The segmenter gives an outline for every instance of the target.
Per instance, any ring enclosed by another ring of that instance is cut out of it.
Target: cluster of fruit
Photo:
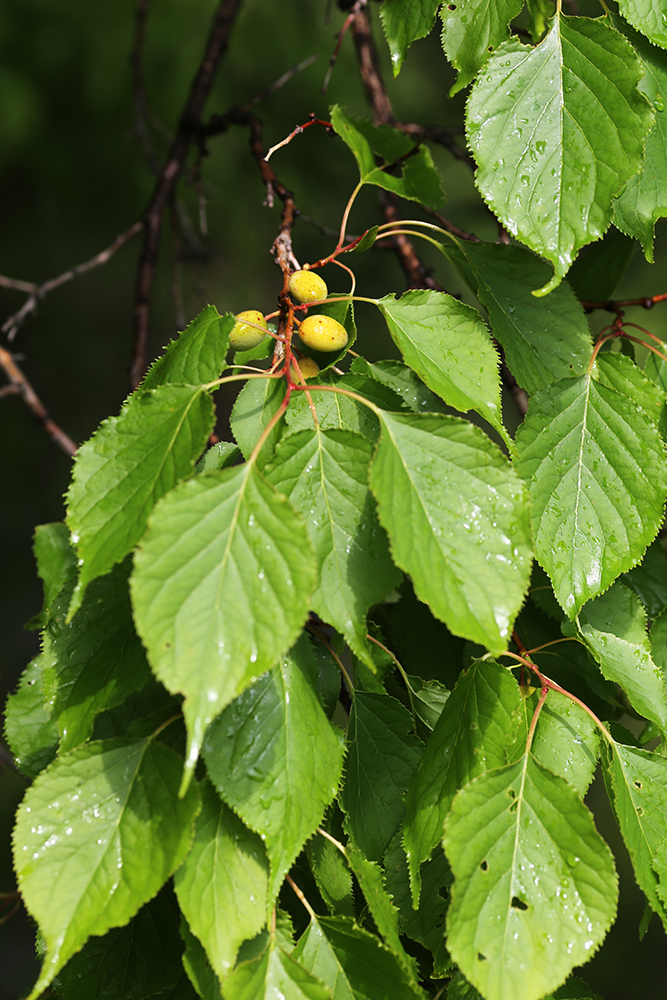
[[[325,315],[316,314],[307,316],[299,326],[298,331],[301,342],[308,348],[320,352],[332,352],[340,350],[347,345],[348,335],[343,325],[333,318]],[[257,310],[246,310],[236,315],[237,321],[230,335],[230,346],[236,351],[250,350],[258,345],[264,338],[269,329],[262,313]],[[321,302],[327,298],[328,290],[326,283],[320,276],[305,268],[292,274],[289,281],[289,291],[293,298],[301,304]],[[318,373],[319,367],[313,359],[303,358],[299,363],[300,373],[305,378],[312,377]]]

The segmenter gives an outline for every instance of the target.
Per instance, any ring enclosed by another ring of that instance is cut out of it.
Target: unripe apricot
[[[312,378],[319,374],[320,368],[316,361],[311,358],[305,357],[298,360],[299,369],[304,380]],[[292,365],[290,370],[292,381],[297,383],[301,381],[294,365]]]
[[[317,274],[309,270],[301,270],[293,273],[289,280],[289,290],[292,296],[300,303],[308,303],[325,300],[328,294],[328,289],[325,281]]]
[[[236,351],[243,351],[251,349],[258,345],[264,338],[265,334],[255,327],[260,326],[266,331],[268,327],[263,315],[259,310],[246,310],[236,315],[237,321],[229,336],[229,344]]]
[[[322,352],[330,352],[337,351],[345,347],[348,342],[348,335],[344,326],[333,318],[325,315],[310,315],[302,322],[299,328],[299,336],[304,345],[314,350]]]

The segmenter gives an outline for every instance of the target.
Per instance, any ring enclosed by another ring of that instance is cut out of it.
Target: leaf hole
[[[509,807],[508,811],[511,813],[517,812],[518,808],[518,803],[517,801],[513,801]]]
[[[518,910],[526,911],[528,908],[528,904],[518,897],[514,896],[511,901],[511,907]]]
[[[490,54],[491,53],[494,51],[494,47],[493,45],[489,45],[487,50]]]
[[[482,962],[487,960],[487,956],[486,956],[480,952],[477,956],[478,961]]]
[[[485,872],[488,870],[488,862],[484,859],[480,865],[480,869]]]
[[[638,816],[643,816],[644,812],[644,811],[643,807],[639,806],[638,806],[636,810]]]
[[[448,4],[448,8],[450,11],[454,11],[457,9],[457,5],[455,4]]]
[[[636,780],[635,779],[634,784],[636,788],[641,790],[642,788],[642,782],[638,780]]]
[[[514,789],[510,787],[507,791],[508,796],[512,799],[516,799],[516,793]]]
[[[166,649],[171,649],[172,647],[172,643],[168,641],[165,641],[163,645],[163,648]]]

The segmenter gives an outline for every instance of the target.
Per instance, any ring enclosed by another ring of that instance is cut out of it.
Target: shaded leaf
[[[446,412],[446,407],[442,400],[426,386],[414,370],[400,361],[388,360],[371,363],[360,357],[353,362],[351,370],[363,374],[367,374],[379,382],[390,387],[399,397],[407,408],[415,412]],[[392,409],[384,405],[384,409]]]
[[[341,429],[356,432],[375,443],[379,434],[379,423],[376,416],[368,407],[354,399],[339,393],[313,391],[311,395],[321,430]],[[392,388],[380,384],[373,378],[359,374],[350,374],[340,378],[329,375],[319,380],[322,385],[336,385],[357,393],[383,409],[398,410],[402,408],[400,398]],[[292,394],[285,419],[288,427],[294,432],[314,428],[314,421],[307,397],[302,392]]]
[[[42,970],[29,998],[35,1000],[91,935],[103,935],[111,928],[126,924],[156,893],[183,860],[191,844],[193,822],[200,805],[198,790],[192,786],[183,798],[177,797],[182,762],[172,750],[151,740],[102,742],[86,745],[60,757],[33,782],[20,806],[13,837],[14,865],[25,906],[38,924],[47,949]]]
[[[185,949],[182,959],[184,969],[197,995],[207,1000],[223,1000],[220,988],[220,983],[210,963],[205,950],[198,938],[192,933],[186,921],[182,918],[180,932],[185,945]]]
[[[249,458],[264,429],[271,419],[278,411],[283,401],[286,387],[283,379],[267,378],[250,379],[241,390],[234,405],[230,418],[231,430],[245,459]],[[270,433],[262,448],[257,460],[258,469],[266,464],[273,455],[277,443],[283,431],[283,422],[279,421]]]
[[[141,384],[139,392],[167,384],[191,384],[208,383],[218,378],[226,366],[225,359],[227,353],[229,335],[235,323],[235,317],[228,313],[221,317],[214,305],[207,305],[177,338],[168,345],[163,355],[150,367]]]
[[[540,713],[531,749],[536,760],[554,774],[564,778],[578,793],[582,799],[589,787],[594,775],[598,760],[600,739],[597,727],[588,714],[574,702],[557,691],[551,690]]]
[[[41,657],[37,657],[28,664],[23,673],[17,690],[9,696],[5,705],[4,734],[19,769],[29,778],[35,778],[40,771],[49,764],[56,754],[59,740],[59,733],[57,724],[45,702],[43,687],[43,670]]]
[[[219,712],[260,674],[272,667],[296,639],[308,612],[310,594],[315,584],[315,565],[305,526],[293,509],[251,466],[245,465],[193,478],[169,494],[157,507],[136,558],[131,587],[136,622],[154,672],[170,691],[185,694],[184,709],[189,735],[188,767],[193,768],[207,727]]]
[[[574,967],[588,960],[603,940],[615,916],[618,890],[612,854],[596,830],[591,816],[570,784],[541,767],[528,753],[515,764],[483,774],[458,793],[446,822],[444,845],[455,876],[447,921],[449,950],[465,976],[489,1000],[536,1000],[559,985]]]
[[[601,20],[556,16],[544,41],[532,48],[514,39],[499,46],[473,87],[467,106],[467,138],[479,167],[476,178],[478,189],[506,228],[514,235],[553,263],[553,278],[539,290],[542,295],[558,285],[582,246],[601,237],[611,221],[613,197],[641,165],[644,141],[653,121],[649,104],[637,90],[642,68],[628,41]]]
[[[498,0],[494,3],[484,0],[457,0],[457,3],[444,3],[441,8],[443,48],[454,68],[458,70],[457,79],[450,91],[451,97],[469,85],[494,49],[509,37],[509,22],[520,13],[524,0]]]
[[[225,981],[223,986],[225,1000],[288,1000],[331,1000],[332,994],[326,986],[280,947],[274,938],[271,938],[265,950],[258,956],[240,964],[236,968]]]
[[[34,534],[33,549],[37,565],[37,570],[44,587],[44,597],[42,611],[32,618],[26,627],[36,629],[45,625],[48,617],[47,613],[52,602],[68,581],[74,578],[77,572],[76,554],[70,543],[70,535],[66,525],[62,521],[37,526]]]
[[[622,576],[624,583],[640,598],[646,609],[647,614],[650,619],[656,619],[667,607],[667,556],[659,540],[656,540],[647,550],[641,563]]]
[[[399,74],[403,61],[412,42],[429,34],[434,24],[435,16],[442,0],[385,0],[380,10],[380,15],[390,52],[394,76]]]
[[[383,433],[370,472],[370,485],[378,501],[379,518],[388,533],[394,562],[411,575],[417,595],[452,632],[481,644],[496,654],[504,650],[529,582],[531,557],[528,506],[524,490],[499,449],[477,428],[458,418],[445,416],[382,413]]]

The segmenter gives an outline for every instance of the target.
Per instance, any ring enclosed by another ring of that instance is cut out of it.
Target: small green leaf
[[[206,737],[204,755],[209,775],[223,799],[235,810],[249,828],[261,834],[271,865],[268,901],[273,904],[286,873],[306,841],[314,832],[336,793],[342,772],[343,746],[339,733],[324,715],[316,689],[316,666],[307,638],[303,637],[288,656],[250,687],[219,716]]]
[[[306,845],[306,853],[311,871],[324,902],[332,915],[355,917],[355,906],[352,889],[352,878],[345,857],[338,848],[326,837],[319,835],[311,838]],[[328,823],[323,822],[322,826],[333,835],[333,831]],[[334,831],[339,836],[341,831]]]
[[[213,426],[213,405],[209,395],[196,385],[165,385],[156,389],[134,394],[124,406],[119,416],[106,419],[93,435],[78,451],[75,460],[72,481],[67,494],[68,507],[67,520],[79,558],[80,573],[69,614],[70,619],[80,606],[86,588],[93,579],[107,573],[131,551],[142,536],[150,513],[155,503],[179,481],[190,474]]]
[[[59,737],[58,727],[46,704],[43,691],[43,670],[41,657],[35,657],[23,671],[18,689],[7,700],[5,708],[4,733],[20,771],[30,778],[35,778],[39,772],[51,762],[57,752]]]
[[[521,387],[531,394],[549,382],[585,373],[592,351],[591,335],[583,309],[567,283],[560,285],[546,300],[536,300],[530,290],[548,280],[548,265],[524,248],[515,245],[480,243],[465,243],[455,253],[450,249],[447,253],[469,281],[479,300],[488,311],[492,332],[503,348],[508,366]]]
[[[189,735],[188,768],[194,767],[206,729],[219,712],[260,674],[272,667],[296,639],[307,616],[316,569],[305,526],[293,509],[249,464],[193,478],[168,494],[157,507],[136,558],[131,587],[136,622],[154,672],[172,693],[181,692],[186,698],[184,709]]]
[[[357,692],[353,701],[348,729],[348,754],[346,764],[346,780],[342,791],[341,802],[348,815],[348,824],[354,840],[369,860],[380,861],[391,839],[400,825],[405,811],[404,798],[409,781],[420,760],[423,748],[420,739],[410,734],[413,724],[410,714],[397,700],[386,695],[361,692]]]
[[[543,295],[558,285],[582,246],[601,237],[611,221],[612,200],[626,181],[640,169],[644,141],[654,119],[649,104],[637,89],[642,70],[631,44],[602,20],[556,16],[544,41],[532,48],[514,39],[501,45],[489,60],[473,88],[467,106],[467,139],[479,166],[476,179],[477,186],[506,229],[553,263],[554,277],[538,291]]]
[[[191,845],[193,821],[201,805],[197,788],[192,786],[183,798],[177,797],[182,762],[172,750],[150,740],[103,742],[85,745],[59,758],[33,782],[20,806],[13,836],[14,866],[25,907],[38,924],[46,946],[43,968],[28,1000],[36,1000],[70,958],[94,935],[103,935],[111,928],[124,925],[152,898],[183,860]]]
[[[91,735],[95,719],[101,712],[121,704],[129,694],[141,688],[151,677],[143,646],[135,631],[128,587],[129,564],[114,567],[109,574],[92,582],[86,591],[78,614],[68,623],[67,616],[73,584],[68,585],[53,603],[48,626],[43,633],[43,693],[60,730],[60,751],[65,752],[85,742]]]
[[[658,878],[653,868],[653,860],[664,841],[667,824],[667,759],[663,756],[615,742],[603,757],[607,781],[611,788],[610,796],[619,827],[631,859],[636,880],[652,908],[660,917],[667,931],[667,902],[658,891]]]
[[[164,354],[149,369],[140,385],[139,392],[168,384],[191,384],[208,383],[218,378],[225,367],[229,334],[235,323],[235,317],[228,313],[221,317],[214,305],[208,305],[166,349]]]
[[[453,66],[458,72],[456,81],[449,92],[451,97],[470,84],[495,48],[509,37],[509,22],[519,14],[523,6],[523,0],[498,0],[494,3],[484,0],[457,0],[457,3],[444,3],[441,8],[443,49]]]
[[[437,10],[442,0],[384,0],[380,13],[386,39],[389,47],[394,76],[398,75],[410,45],[415,41],[428,35],[433,27]]]
[[[427,743],[421,763],[409,787],[406,804],[407,815],[404,827],[404,843],[409,863],[410,880],[414,902],[420,898],[420,865],[429,858],[433,850],[441,841],[445,819],[457,791],[470,780],[488,769],[503,766],[508,760],[508,751],[515,727],[514,717],[519,710],[521,699],[517,683],[509,671],[491,661],[476,660],[459,678]]]
[[[367,251],[374,245],[379,229],[377,225],[370,228],[363,236],[354,248],[353,252],[361,253]]]
[[[380,361],[372,364],[360,357],[353,362],[351,370],[363,374],[367,374],[382,384],[391,388],[403,402],[405,407],[415,412],[446,412],[446,407],[442,399],[429,389],[412,368],[399,361],[390,360]],[[384,405],[383,409],[392,409]]]
[[[481,644],[496,654],[504,650],[529,583],[531,554],[528,504],[523,488],[499,449],[477,428],[459,418],[450,416],[382,413],[382,437],[370,472],[370,485],[378,501],[379,518],[389,535],[394,562],[412,577],[416,593],[453,632]]]
[[[533,397],[527,417],[517,432],[516,442],[519,453],[517,472],[526,480],[531,494],[536,555],[551,579],[557,599],[568,616],[573,619],[586,601],[604,591],[620,573],[631,568],[642,556],[647,545],[653,540],[661,523],[667,487],[667,465],[662,441],[655,425],[636,404],[634,400],[604,386],[590,374],[546,386]]]
[[[619,0],[619,11],[637,30],[641,32],[655,45],[667,48],[667,13],[662,0]]]
[[[207,450],[197,464],[196,471],[199,474],[223,469],[238,463],[241,459],[241,451],[233,442],[219,441],[207,449]]]
[[[536,760],[553,773],[564,778],[575,788],[582,799],[586,793],[594,775],[598,760],[600,740],[598,729],[589,715],[574,702],[557,691],[551,690],[540,713],[531,749]]]
[[[406,362],[432,390],[451,406],[463,412],[473,409],[503,434],[500,405],[499,359],[487,329],[476,310],[443,292],[415,290],[404,293],[398,301],[392,294],[378,301],[378,306],[385,318],[392,338],[399,348]]]
[[[35,629],[45,626],[48,617],[47,613],[52,602],[68,581],[76,577],[77,569],[76,553],[71,545],[69,531],[63,521],[37,526],[35,530],[33,548],[37,566],[38,574],[44,585],[44,597],[42,611],[31,620],[26,627]]]
[[[261,840],[247,829],[238,818],[221,801],[214,788],[207,781],[202,788],[202,809],[196,821],[194,842],[186,859],[175,875],[174,886],[182,912],[192,931],[204,947],[212,967],[221,980],[232,970],[241,943],[259,933],[265,923],[268,880],[268,866]]]
[[[652,659],[651,646],[647,632],[646,611],[636,595],[621,582],[617,582],[604,594],[584,606],[579,616],[580,633],[586,645],[600,665],[601,672],[605,678],[621,685],[632,705],[639,714],[654,722],[667,735],[667,686],[664,672]]]
[[[369,465],[373,449],[371,442],[354,432],[319,428],[290,435],[279,444],[274,463],[266,470],[268,480],[288,498],[305,521],[320,569],[319,580],[311,602],[313,610],[326,622],[343,634],[354,652],[372,666],[366,640],[368,629],[366,617],[369,608],[383,599],[400,581],[400,574],[391,561],[387,538],[377,519],[376,504],[367,484]]]
[[[284,951],[272,936],[266,948],[260,955],[245,962],[241,962],[225,981],[223,985],[225,1000],[332,1000],[332,995],[328,988],[302,965]]]
[[[268,422],[280,408],[285,394],[285,384],[283,379],[267,378],[249,379],[240,392],[233,407],[230,419],[231,429],[244,457],[248,459]],[[281,421],[271,431],[258,457],[258,469],[267,463],[272,456],[284,428]]]
[[[597,832],[591,816],[573,788],[563,779],[553,775],[527,754],[515,764],[482,774],[458,793],[446,822],[444,845],[455,876],[447,921],[449,950],[466,978],[489,1000],[537,1000],[559,985],[574,967],[588,960],[603,940],[615,916],[618,890],[612,854]]]

